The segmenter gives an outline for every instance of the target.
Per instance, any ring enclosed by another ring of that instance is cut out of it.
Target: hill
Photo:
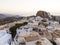
[[[6,15],[2,14],[0,14],[0,19],[3,19],[7,17]]]

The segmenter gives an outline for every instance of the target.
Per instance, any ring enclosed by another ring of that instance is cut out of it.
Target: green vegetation
[[[16,29],[20,27],[28,24],[29,23],[25,22],[23,23],[18,23],[14,25],[16,26],[14,26],[9,29],[11,33],[12,37],[13,40],[16,34]]]

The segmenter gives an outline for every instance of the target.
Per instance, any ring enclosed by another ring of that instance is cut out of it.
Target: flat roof
[[[25,39],[27,42],[39,40],[39,36],[37,35],[35,36],[31,36],[25,37]]]
[[[24,37],[24,39],[28,42],[32,41],[39,40],[39,33],[37,32],[23,32],[19,34],[19,38]]]

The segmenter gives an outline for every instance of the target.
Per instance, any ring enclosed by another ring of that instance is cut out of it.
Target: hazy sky
[[[29,15],[34,14],[39,10],[43,10],[51,13],[52,14],[60,15],[60,0],[0,0],[0,13],[7,13],[18,14],[22,14]]]

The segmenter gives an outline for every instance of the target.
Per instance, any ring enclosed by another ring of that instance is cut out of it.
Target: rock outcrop
[[[49,18],[48,13],[45,11],[38,11],[36,15],[37,16],[41,16],[43,18]]]
[[[45,11],[38,11],[36,15],[37,16],[39,16],[43,18],[47,18],[47,19],[55,21],[56,20],[55,16],[49,15],[51,14]]]

